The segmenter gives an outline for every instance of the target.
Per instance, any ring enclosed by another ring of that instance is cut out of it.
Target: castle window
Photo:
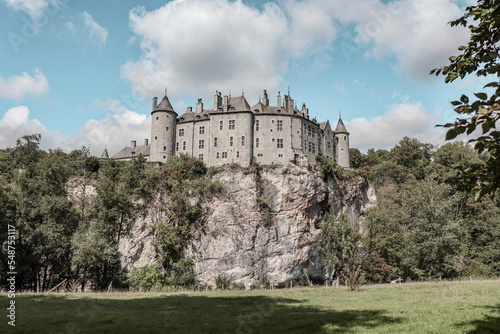
[[[240,156],[239,151],[237,151],[237,158],[241,157]]]
[[[308,152],[311,153],[312,151],[311,142],[308,142]]]
[[[275,142],[275,138],[272,138],[272,142]]]
[[[256,148],[259,148],[259,138],[256,138]]]
[[[230,137],[230,146],[233,146],[233,137]]]
[[[134,156],[135,154],[134,150],[133,152],[132,150],[131,155]]]
[[[167,150],[167,146],[164,146],[163,149],[163,151],[166,151]]]
[[[281,120],[277,120],[277,130],[278,132],[282,132],[283,130],[283,121]]]
[[[159,139],[157,138],[159,137],[155,136],[155,140]]]
[[[179,137],[185,136],[184,135],[184,129],[179,129]]]
[[[241,142],[241,146],[245,146],[245,136],[242,136]]]
[[[199,149],[204,149],[204,140],[199,140]]]
[[[163,156],[164,161],[166,158],[166,156]]]
[[[316,147],[315,143],[312,143],[312,153],[315,154],[316,152]]]
[[[186,148],[186,143],[184,140],[183,145],[183,149],[185,152]]]
[[[199,134],[204,134],[205,132],[205,127],[203,126],[202,125],[199,129]]]
[[[159,117],[157,115],[156,120],[159,120]]]
[[[278,157],[281,157],[279,158],[283,157],[283,154],[278,154]]]
[[[235,128],[235,120],[229,120],[229,130],[234,130]]]
[[[258,154],[258,157],[263,157],[263,154]]]
[[[223,130],[223,122],[221,119],[220,124],[220,130]]]
[[[283,148],[283,139],[277,139],[277,148]]]
[[[344,136],[344,141],[348,140],[347,139],[347,136]]]
[[[223,159],[227,159],[227,152],[222,152],[222,157]]]
[[[218,151],[216,154],[216,158],[219,159],[220,157],[220,155]]]
[[[309,136],[313,135],[311,133],[311,126],[309,125],[307,126],[308,136]]]
[[[259,131],[260,126],[259,125],[259,120],[256,120],[255,127],[257,132],[258,131]]]
[[[199,154],[199,160],[202,160],[203,162],[203,154]]]
[[[217,147],[218,142],[217,137],[214,137],[214,147]]]
[[[166,132],[170,131],[169,130],[169,127],[166,127]]]
[[[176,151],[179,151],[179,142],[177,142],[176,145]]]

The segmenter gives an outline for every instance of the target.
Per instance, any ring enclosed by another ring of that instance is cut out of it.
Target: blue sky
[[[369,0],[297,0],[255,1],[201,0],[151,1],[0,0],[0,148],[13,147],[17,138],[30,133],[42,133],[42,149],[61,148],[67,152],[85,145],[97,156],[106,147],[112,154],[134,140],[149,138],[151,103],[153,96],[163,96],[165,88],[176,111],[180,114],[202,97],[206,108],[212,108],[214,91],[235,95],[243,93],[251,105],[256,104],[264,88],[268,91],[271,103],[275,103],[278,90],[283,96],[289,89],[299,108],[304,101],[313,117],[335,123],[340,112],[351,137],[351,146],[365,151],[369,148],[391,148],[405,135],[438,145],[443,144],[443,130],[434,126],[455,119],[450,102],[464,93],[480,91],[486,81],[474,78],[446,85],[443,78],[428,75],[431,69],[447,64],[447,57],[458,53],[457,47],[468,42],[468,32],[460,28],[452,28],[446,23],[460,16],[468,2],[447,0],[411,0],[391,1]]]

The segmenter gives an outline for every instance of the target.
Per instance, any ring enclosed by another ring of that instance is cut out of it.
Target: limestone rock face
[[[332,178],[325,182],[320,172],[290,164],[285,166],[271,167],[262,167],[259,175],[229,168],[222,172],[217,173],[214,177],[224,185],[225,193],[209,202],[201,204],[207,209],[207,214],[192,226],[192,236],[185,250],[185,256],[190,257],[194,260],[197,277],[200,284],[214,286],[217,275],[224,274],[234,283],[257,283],[265,276],[270,283],[284,284],[303,275],[305,269],[311,279],[323,280],[324,276],[319,258],[313,246],[316,235],[320,232],[319,225],[328,212],[337,215],[342,211],[349,213],[352,217],[361,215],[375,200],[374,188],[361,177],[340,185],[336,179]],[[146,225],[151,222],[151,216],[134,221],[130,228],[129,236],[122,238],[119,248],[123,255],[122,263],[130,268],[144,266],[154,262],[154,251],[151,245],[152,237]]]

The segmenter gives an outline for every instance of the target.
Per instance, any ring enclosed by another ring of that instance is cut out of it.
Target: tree
[[[465,245],[463,241],[465,237],[465,232],[462,226],[460,211],[463,194],[459,193],[450,185],[436,182],[434,177],[430,176],[423,180],[415,181],[404,189],[406,199],[402,204],[402,208],[407,215],[404,227],[408,234],[404,249],[402,267],[406,276],[415,279],[423,279],[444,277],[448,278],[457,277],[465,270]]]
[[[465,178],[470,180],[469,189],[475,193],[477,199],[488,193],[494,194],[500,183],[500,132],[496,128],[496,123],[500,117],[500,0],[478,0],[477,5],[467,7],[464,15],[460,18],[451,22],[451,27],[460,25],[468,28],[471,33],[470,42],[465,46],[461,46],[457,49],[462,52],[457,56],[450,57],[450,64],[430,71],[436,75],[443,74],[447,83],[474,73],[478,76],[491,76],[493,80],[484,86],[490,93],[480,92],[474,94],[475,98],[469,99],[467,95],[462,95],[459,100],[451,102],[455,107],[455,111],[462,116],[453,123],[448,123],[442,126],[449,129],[446,135],[446,140],[451,140],[461,134],[471,135],[477,128],[481,128],[482,134],[479,138],[469,140],[475,143],[475,149],[479,152],[488,152],[488,157],[485,164],[474,165],[464,172]]]
[[[327,216],[321,225],[321,231],[318,235],[314,246],[317,248],[322,259],[322,264],[327,268],[329,279],[330,283],[335,276],[342,278],[347,284],[350,290],[356,290],[361,284],[362,279],[360,249],[361,245],[361,234],[356,231],[349,223],[349,217],[342,213],[338,221],[331,215]]]
[[[71,237],[77,227],[78,217],[68,198],[66,187],[68,179],[71,174],[71,169],[67,162],[66,154],[61,151],[52,151],[48,152],[38,151],[29,140],[25,144],[19,143],[14,151],[21,152],[28,152],[35,158],[31,159],[22,158],[23,170],[16,178],[12,186],[16,207],[15,223],[19,234],[17,243],[18,247],[16,256],[19,256],[19,281],[24,287],[39,291],[45,291],[52,285],[71,275],[70,260],[70,243]]]
[[[361,167],[365,164],[367,157],[356,148],[350,148],[349,151],[350,162],[350,166],[353,168],[359,168]]]
[[[389,184],[381,187],[377,190],[377,205],[368,210],[365,221],[368,232],[368,237],[366,242],[370,253],[378,262],[385,261],[391,266],[391,278],[395,278],[403,276],[402,263],[405,245],[408,241],[408,234],[405,226],[408,219],[408,215],[402,207],[402,203],[403,199],[401,193],[400,186],[393,184]]]

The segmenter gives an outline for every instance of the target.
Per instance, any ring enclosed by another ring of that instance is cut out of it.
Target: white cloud
[[[176,98],[185,93],[206,97],[212,95],[216,89],[223,92],[244,90],[251,95],[256,95],[264,88],[271,90],[277,89],[292,57],[297,57],[307,49],[309,55],[318,53],[335,39],[335,29],[331,19],[318,8],[300,16],[301,2],[291,2],[286,4],[287,17],[284,11],[275,4],[269,2],[260,10],[246,5],[240,1],[177,0],[168,3],[159,9],[149,12],[139,6],[130,12],[130,27],[142,50],[142,56],[136,61],[130,61],[122,66],[122,77],[131,82],[135,94],[144,98],[155,95],[165,86],[169,86],[169,93]],[[323,56],[318,59],[318,66],[324,66],[320,63],[329,57]]]
[[[380,59],[387,56],[396,56],[395,70],[407,75],[414,79],[423,79],[430,78],[429,74],[430,70],[447,64],[449,56],[457,54],[457,46],[466,44],[469,36],[468,31],[461,27],[452,27],[447,23],[463,15],[463,12],[453,0],[403,0],[395,3],[383,4],[378,1],[369,1],[370,5],[360,9],[366,14],[351,18],[356,25],[357,35],[356,41],[367,47],[364,55]]]
[[[375,117],[370,119],[364,118],[357,118],[345,123],[347,128],[350,133],[350,146],[359,149],[363,152],[370,148],[382,148],[389,149],[393,147],[405,136],[417,138],[423,142],[438,145],[444,144],[445,132],[442,128],[435,128],[436,120],[437,116],[432,116],[427,112],[423,110],[421,103],[407,103],[394,104],[389,107],[386,115]]]
[[[142,144],[143,140],[150,137],[151,117],[128,110],[119,102],[113,99],[101,100],[97,99],[94,104],[98,107],[111,112],[99,120],[90,120],[80,127],[77,133],[65,135],[58,132],[49,130],[37,120],[29,118],[30,112],[29,108],[25,106],[14,107],[6,111],[0,121],[0,148],[14,147],[17,139],[25,135],[38,133],[42,135],[41,148],[46,150],[60,148],[67,152],[77,149],[83,146],[89,146],[93,155],[100,156],[105,147],[111,155],[115,153],[127,145],[130,145],[130,141],[136,139],[138,144]]]
[[[35,20],[39,19],[42,15],[44,10],[46,9],[49,4],[49,0],[3,0],[6,2],[7,6],[15,10],[23,11],[27,13],[31,18]]]
[[[28,134],[35,134],[39,133],[44,135],[48,134],[48,130],[37,120],[29,120],[29,108],[25,106],[18,106],[8,110],[0,120],[0,147],[13,147],[15,144],[17,139]]]
[[[47,80],[43,73],[39,70],[35,68],[35,74],[32,76],[25,72],[20,76],[12,76],[8,78],[0,77],[0,99],[12,99],[18,102],[23,100],[28,95],[40,96],[49,90],[49,85]]]
[[[79,42],[83,42],[85,47],[87,47],[90,45],[96,45],[100,47],[104,46],[107,40],[108,33],[107,29],[103,27],[95,21],[92,15],[85,11],[84,11],[70,21],[66,22],[65,29],[66,27],[66,33],[69,33],[75,41]],[[61,33],[64,35],[64,32]]]
[[[127,145],[129,145],[131,140],[137,140],[137,144],[141,144],[144,139],[150,138],[150,134],[151,118],[141,114],[129,110],[117,100],[109,98],[105,100],[96,99],[94,103],[96,106],[112,112],[104,117],[103,119],[97,120],[92,119],[85,123],[79,130],[79,140],[86,145],[90,145],[93,154],[100,156],[105,147],[107,148],[110,155],[112,155]]]
[[[261,10],[245,5],[242,1],[174,0],[155,10],[147,12],[143,7],[136,7],[129,14],[129,26],[134,35],[131,40],[139,44],[142,53],[138,60],[126,62],[121,69],[121,77],[130,82],[134,93],[143,98],[157,95],[166,85],[172,97],[180,98],[184,93],[207,98],[212,95],[216,89],[223,92],[245,90],[248,94],[256,95],[264,88],[272,91],[279,89],[283,77],[296,60],[312,60],[312,65],[308,72],[321,71],[328,67],[333,60],[332,49],[340,46],[335,43],[340,31],[348,32],[354,26],[356,35],[349,41],[357,51],[378,59],[395,59],[394,70],[413,79],[431,78],[428,74],[431,69],[447,64],[447,57],[455,53],[457,46],[464,43],[468,37],[466,31],[458,27],[452,28],[446,23],[462,14],[461,10],[453,0],[404,0],[387,3],[380,0],[339,1],[315,0],[288,0],[265,4]]]

